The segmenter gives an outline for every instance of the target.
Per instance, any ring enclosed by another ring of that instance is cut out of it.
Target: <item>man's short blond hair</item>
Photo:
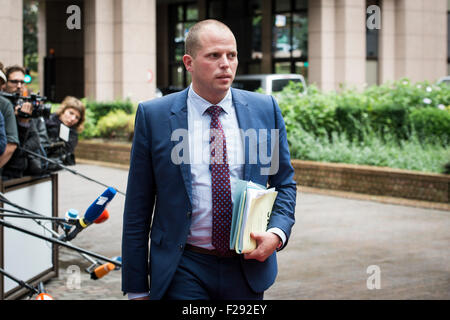
[[[199,49],[201,49],[200,36],[201,32],[205,27],[210,26],[214,26],[225,31],[228,31],[232,33],[231,29],[223,23],[217,20],[212,19],[208,19],[199,22],[190,28],[185,41],[185,54],[195,57]]]

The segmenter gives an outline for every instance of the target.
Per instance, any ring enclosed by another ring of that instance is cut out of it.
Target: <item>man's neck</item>
[[[227,91],[216,94],[214,93],[208,94],[204,93],[200,90],[192,83],[191,87],[197,95],[209,102],[213,105],[216,105],[225,98],[228,93],[230,89],[227,90]]]

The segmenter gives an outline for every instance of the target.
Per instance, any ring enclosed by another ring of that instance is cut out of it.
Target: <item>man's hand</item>
[[[20,122],[28,122],[31,120],[28,118],[23,118],[19,116],[18,115],[18,110],[20,109],[21,112],[31,115],[33,110],[33,107],[31,103],[27,102],[26,102],[22,104],[22,106],[17,105],[15,108],[15,113],[18,118]]]
[[[252,232],[250,235],[256,241],[257,245],[256,249],[249,253],[244,254],[244,259],[253,259],[257,260],[261,262],[265,261],[277,248],[281,240],[279,236],[271,232],[255,233]]]

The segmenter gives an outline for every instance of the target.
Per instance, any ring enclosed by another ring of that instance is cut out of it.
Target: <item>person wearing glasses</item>
[[[14,112],[14,108],[11,102],[7,99],[0,95],[0,112],[4,118],[6,139],[6,144],[4,152],[0,156],[0,172],[1,174],[2,168],[10,159],[19,144],[19,139],[17,126],[16,119]],[[7,81],[6,72],[4,68],[2,63],[0,61],[0,90],[4,89],[6,85]]]
[[[7,136],[5,126],[5,120],[2,112],[1,111],[1,106],[0,109],[0,158],[3,154],[6,149],[7,141]],[[3,70],[3,66],[0,62],[0,90],[6,82],[6,76]],[[5,101],[0,101],[0,104],[3,105]]]
[[[34,123],[30,121],[31,117],[24,117],[18,112],[20,111],[25,114],[31,115],[33,110],[32,103],[26,102],[21,105],[14,106],[14,111],[16,118],[19,140],[19,145],[27,150],[36,151],[40,150],[40,143],[38,133]],[[19,148],[16,147],[10,158],[3,167],[2,179],[5,180],[22,177],[26,170],[28,170],[30,174],[38,173],[41,168],[31,168],[29,164],[31,163],[30,158],[26,152]],[[5,73],[6,77],[6,83],[3,87],[7,93],[17,93],[22,96],[24,88],[25,69],[22,66],[14,65],[7,68]],[[5,154],[8,150],[8,145],[5,152]],[[35,160],[33,163],[37,163]]]

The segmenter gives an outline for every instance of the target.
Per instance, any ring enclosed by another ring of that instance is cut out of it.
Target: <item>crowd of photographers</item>
[[[78,134],[82,129],[85,116],[85,108],[81,101],[76,98],[69,96],[65,98],[55,113],[50,113],[51,106],[45,103],[45,98],[35,94],[27,94],[24,84],[25,69],[17,65],[5,68],[0,61],[0,173],[3,181],[11,179],[45,174],[49,172],[59,170],[62,165],[75,165],[74,151],[78,141]]]

